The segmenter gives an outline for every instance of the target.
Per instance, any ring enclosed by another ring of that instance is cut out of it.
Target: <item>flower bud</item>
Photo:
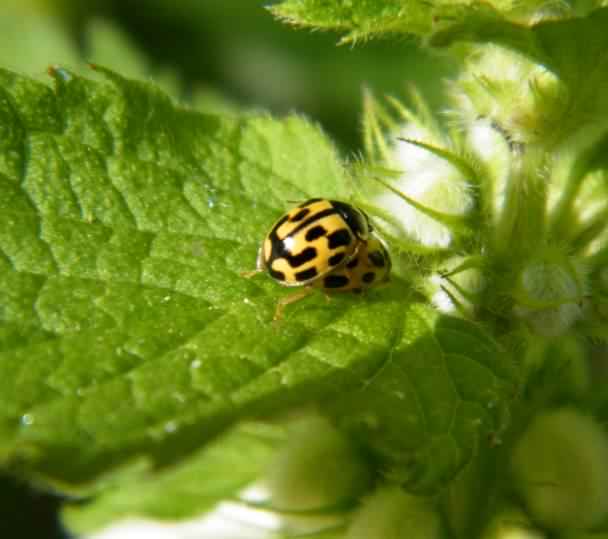
[[[346,535],[346,539],[439,539],[442,535],[442,529],[439,515],[428,499],[408,494],[398,487],[380,487],[376,492],[363,500],[361,507],[355,515]]]
[[[393,162],[403,173],[401,177],[391,183],[395,189],[421,206],[417,208],[394,192],[384,192],[374,200],[374,204],[393,216],[394,221],[386,222],[382,221],[382,227],[398,238],[404,236],[426,247],[443,249],[449,247],[453,238],[453,232],[448,224],[423,211],[421,207],[427,208],[432,212],[453,216],[464,216],[473,208],[474,198],[470,183],[457,168],[431,151],[408,142],[397,140],[395,144]],[[443,142],[434,139],[428,130],[411,122],[404,127],[399,136],[415,141],[420,141],[433,145],[441,146]]]
[[[545,539],[546,535],[534,527],[527,516],[524,511],[516,507],[506,507],[495,515],[482,535],[482,539]]]
[[[508,133],[510,139],[520,143],[543,142],[555,130],[552,123],[561,115],[563,85],[557,76],[545,67],[514,51],[498,46],[486,46],[475,54],[463,72],[453,91],[453,98],[465,120],[474,121],[480,117],[489,118]]]
[[[513,452],[512,467],[517,487],[532,518],[547,527],[558,529],[586,529],[596,525],[608,516],[608,436],[595,420],[572,408],[562,408],[536,417],[518,442]]]
[[[312,417],[298,421],[284,448],[279,452],[269,468],[264,482],[270,492],[272,505],[278,509],[293,510],[312,510],[336,505],[360,496],[369,485],[371,474],[365,462],[347,438],[338,431],[325,419],[318,417]]]
[[[527,262],[518,275],[516,289],[514,294],[517,302],[514,310],[515,314],[527,320],[534,330],[541,335],[550,336],[560,335],[567,331],[583,314],[582,300],[584,295],[584,286],[586,279],[584,268],[577,260],[569,258],[555,250],[547,250]]]

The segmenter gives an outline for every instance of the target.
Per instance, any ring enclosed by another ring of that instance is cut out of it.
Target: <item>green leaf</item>
[[[4,71],[0,73],[3,135],[0,165],[0,249],[1,331],[0,380],[2,404],[0,453],[10,460],[27,456],[25,465],[64,482],[81,482],[142,448],[150,448],[157,458],[175,459],[181,444],[167,441],[164,458],[158,447],[167,438],[182,437],[190,450],[211,434],[200,428],[202,417],[226,417],[241,409],[232,392],[287,358],[290,351],[301,347],[334,312],[326,309],[299,330],[277,331],[269,322],[279,290],[264,278],[257,283],[237,274],[254,266],[257,247],[270,224],[285,209],[286,200],[298,200],[313,194],[346,198],[346,184],[334,150],[317,128],[294,116],[279,122],[263,116],[226,120],[177,108],[153,86],[127,81],[107,72],[109,83],[93,82],[61,70],[56,72],[56,90]],[[186,433],[186,423],[196,434]]]
[[[325,29],[332,29],[347,33],[343,41],[353,41],[383,33],[409,33],[417,35],[423,35],[429,32],[432,24],[432,14],[428,4],[420,1],[408,2],[400,1],[378,0],[374,1],[364,0],[328,2],[320,0],[286,0],[270,8],[273,14],[286,22],[297,25]]]
[[[395,388],[386,386],[384,374],[406,361],[423,383],[418,390],[423,407],[412,397],[408,379],[400,379],[408,399],[399,402],[401,415],[388,417],[390,432],[413,417],[407,429],[416,436],[397,438],[406,450],[423,451],[422,468],[441,466],[446,478],[469,458],[471,438],[496,426],[491,409],[502,411],[513,379],[510,361],[482,332],[464,323],[441,318],[422,306],[407,308],[414,294],[399,279],[364,296],[338,295],[328,304],[319,294],[288,308],[286,319],[277,326],[271,323],[278,297],[290,293],[263,275],[247,280],[238,273],[253,268],[259,244],[273,221],[294,201],[315,195],[349,200],[349,184],[333,147],[315,125],[293,115],[279,121],[263,115],[223,118],[181,109],[152,85],[129,81],[102,69],[106,82],[91,81],[62,70],[54,71],[55,89],[5,71],[0,72],[0,340],[0,462],[23,474],[65,489],[86,491],[128,474],[131,482],[141,460],[156,468],[173,465],[237,419],[284,409],[288,405],[340,395],[370,379],[362,396],[376,406],[375,398],[394,400]],[[420,423],[434,401],[442,405],[426,428]],[[445,419],[448,406],[458,404],[454,425]],[[427,361],[415,361],[419,350]],[[388,441],[379,435],[378,446]]]
[[[276,447],[284,434],[281,428],[251,423],[236,427],[206,447],[171,468],[149,473],[117,489],[110,490],[85,503],[70,504],[63,510],[63,522],[73,534],[89,533],[121,519],[140,517],[167,520],[198,516],[211,509],[222,499],[235,499],[240,491],[255,480],[265,470]]]
[[[377,455],[390,476],[406,486],[410,491],[429,492],[447,483],[483,447],[489,447],[489,438],[498,437],[507,424],[509,403],[514,397],[517,372],[508,355],[477,326],[464,320],[442,316],[427,307],[414,304],[407,309],[403,325],[383,363],[358,389],[332,403],[332,411],[337,422]]]
[[[323,0],[285,0],[270,9],[277,17],[290,24],[327,30],[331,29],[346,34],[342,42],[350,42],[385,34],[403,34],[426,38],[438,39],[436,45],[444,41],[444,37],[474,29],[487,35],[504,33],[509,26],[537,18],[539,13],[547,16],[547,7],[545,2],[533,0],[517,3],[496,1],[484,2],[456,3],[448,0],[432,2],[421,0],[341,0],[330,2]],[[567,18],[583,15],[600,3],[592,2],[583,10],[574,6],[563,5],[555,8],[551,16]]]
[[[540,117],[545,116],[543,127],[554,138],[553,132],[560,133],[562,140],[582,127],[586,131],[592,124],[601,122],[608,112],[607,90],[608,86],[608,7],[593,11],[585,17],[560,20],[545,20],[533,25],[525,25],[503,20],[485,21],[472,19],[456,24],[450,28],[436,33],[430,43],[437,46],[446,46],[458,41],[467,41],[477,43],[495,43],[521,54],[555,75],[560,84],[550,91],[541,86],[536,89],[531,81],[531,91],[536,93],[536,114]],[[507,57],[505,64],[517,60]]]

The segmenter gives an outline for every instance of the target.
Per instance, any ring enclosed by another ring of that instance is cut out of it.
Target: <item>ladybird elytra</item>
[[[371,231],[367,216],[361,211],[343,202],[326,199],[310,199],[287,212],[274,224],[264,241],[258,255],[257,270],[267,270],[272,277],[284,286],[302,286],[310,283],[348,262],[365,242]]]
[[[391,268],[391,260],[385,244],[376,235],[370,234],[369,238],[349,261],[340,267],[336,268],[324,276],[313,281],[302,289],[279,300],[275,311],[274,320],[276,321],[281,319],[286,306],[307,297],[315,288],[323,290],[326,294],[326,298],[329,299],[329,294],[335,292],[347,292],[360,293],[369,288],[388,282]]]
[[[314,288],[321,288],[327,291],[345,291],[360,292],[371,287],[388,281],[391,268],[391,260],[387,248],[380,238],[372,234],[367,241],[350,261],[311,284]]]

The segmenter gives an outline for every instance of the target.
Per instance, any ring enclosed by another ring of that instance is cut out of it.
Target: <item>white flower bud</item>
[[[560,93],[563,89],[561,82],[554,73],[523,55],[499,46],[485,46],[472,58],[452,93],[461,115],[473,122],[480,116],[490,118],[508,132],[515,141],[525,143],[538,141],[540,136],[550,134],[553,127],[547,120],[561,112],[562,100]]]
[[[394,159],[403,174],[398,180],[391,182],[396,189],[419,204],[434,211],[454,216],[466,215],[473,207],[474,199],[469,182],[453,165],[428,150],[407,142],[396,140],[394,148]],[[382,226],[397,237],[405,235],[426,247],[433,248],[447,248],[451,244],[453,233],[447,224],[440,222],[432,216],[413,206],[393,192],[384,192],[374,200],[375,204],[393,216],[397,224],[382,221]],[[408,139],[438,145],[427,130],[414,124],[408,124],[399,135]]]
[[[515,296],[518,302],[514,308],[514,314],[526,319],[539,334],[547,336],[555,336],[563,334],[583,315],[583,300],[586,276],[583,266],[576,261],[558,253],[549,251],[541,254],[527,263],[522,269],[519,275]]]

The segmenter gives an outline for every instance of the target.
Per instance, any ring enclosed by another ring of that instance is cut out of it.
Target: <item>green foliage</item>
[[[433,492],[437,486],[453,478],[454,472],[470,461],[478,447],[480,433],[497,434],[506,426],[509,401],[514,392],[517,372],[511,358],[478,328],[463,320],[438,316],[437,312],[415,304],[407,310],[404,333],[395,337],[395,344],[385,362],[361,388],[329,404],[337,423],[364,445],[372,447],[383,458],[389,476],[413,492]]]
[[[565,141],[582,128],[587,130],[600,124],[608,111],[608,36],[605,31],[608,20],[608,8],[601,8],[584,17],[561,20],[548,19],[529,26],[510,24],[484,25],[461,25],[435,36],[433,44],[444,46],[459,41],[485,44],[494,43],[502,47],[498,50],[486,45],[476,52],[463,76],[461,84],[476,102],[478,115],[502,113],[506,117],[497,119],[515,140],[540,144],[549,149]],[[508,115],[509,107],[514,101],[520,110],[515,114]],[[499,101],[502,109],[490,112],[491,104]],[[528,88],[519,84],[523,79],[528,79]],[[519,70],[517,76],[512,70]]]
[[[342,31],[350,42],[386,34],[414,35],[459,61],[440,116],[414,88],[407,107],[394,97],[379,101],[366,91],[363,106],[364,154],[350,169],[325,133],[302,116],[272,117],[195,88],[188,105],[179,104],[181,75],[162,75],[112,24],[88,21],[81,48],[56,18],[53,27],[32,19],[26,24],[39,29],[42,49],[12,59],[9,45],[0,60],[13,70],[0,69],[0,466],[33,484],[87,497],[86,503],[66,505],[63,520],[71,530],[85,534],[135,515],[165,520],[210,513],[222,501],[281,524],[267,538],[384,539],[417,533],[422,537],[488,538],[560,536],[585,537],[607,531],[606,470],[608,393],[601,369],[589,362],[592,345],[608,337],[608,172],[607,168],[608,10],[599,3],[493,2],[481,3],[287,0],[270,8],[275,15],[297,25]],[[290,205],[313,196],[353,201],[371,214],[375,231],[387,240],[393,263],[392,282],[362,295],[334,294],[328,302],[319,293],[287,307],[284,319],[272,322],[277,300],[291,294],[264,275],[244,278],[269,227]],[[173,12],[163,0],[153,3],[179,20],[202,19],[211,7],[182,6]],[[51,54],[72,66],[51,68],[52,85],[39,67]],[[65,0],[61,7],[75,19],[84,15]],[[140,81],[154,71],[162,86]],[[85,66],[84,57],[114,68]],[[18,35],[7,21],[4,40]],[[254,483],[258,498],[244,490]]]
[[[175,437],[169,426],[180,419],[232,413],[237,400],[248,401],[243,389],[238,397],[233,390],[254,379],[262,392],[280,388],[281,378],[259,376],[287,358],[290,350],[297,350],[324,320],[317,316],[299,331],[276,334],[265,317],[273,308],[273,301],[264,301],[264,288],[237,275],[254,264],[256,248],[264,231],[287,201],[320,192],[344,197],[345,187],[333,150],[316,128],[295,117],[280,123],[264,117],[224,120],[176,108],[159,90],[107,73],[110,83],[95,83],[61,70],[55,72],[56,91],[4,71],[4,120],[9,136],[4,138],[2,235],[3,267],[3,376],[4,424],[15,438],[2,451],[10,454],[17,446],[27,452],[42,472],[79,482],[116,458],[109,455],[119,446],[149,446],[149,439]],[[235,347],[234,335],[248,336],[265,344],[256,350],[243,340]],[[314,160],[306,147],[315,147]],[[170,442],[172,454],[180,445]]]
[[[398,281],[366,298],[342,297],[325,306],[320,298],[292,309],[289,318],[277,328],[269,322],[280,290],[266,278],[246,280],[237,273],[253,266],[257,245],[286,202],[317,195],[347,199],[348,185],[332,147],[315,127],[294,116],[281,121],[255,116],[229,119],[199,114],[176,107],[156,88],[104,72],[109,82],[93,82],[62,70],[54,71],[55,90],[4,71],[4,120],[10,136],[4,138],[2,236],[3,343],[1,356],[3,461],[55,484],[82,485],[134,457],[145,455],[158,464],[171,463],[209,438],[218,429],[241,416],[330,395],[368,380],[372,389],[396,353],[407,370],[416,366],[407,352],[433,333],[436,321],[420,327],[417,311],[402,310],[411,293]],[[405,403],[419,423],[445,391],[448,406],[455,401],[449,374],[421,389],[425,405],[410,399]],[[470,446],[470,429],[452,431],[447,416],[417,434],[413,449],[429,443],[429,436],[454,435],[457,445]],[[498,378],[491,374],[490,394],[499,401],[510,359],[492,353]],[[442,370],[443,354],[458,354],[460,338],[448,337],[428,358]],[[481,422],[478,408],[463,408],[459,420],[473,424],[473,430],[496,428]],[[444,476],[453,474],[470,455],[450,453]],[[475,366],[469,373],[480,387],[489,373]]]
[[[171,468],[162,471],[138,473],[135,480],[129,482],[123,481],[120,489],[107,489],[97,496],[94,503],[69,505],[63,514],[63,521],[73,533],[82,533],[100,528],[115,520],[134,515],[163,519],[184,518],[213,509],[218,500],[236,498],[239,492],[264,472],[277,446],[283,441],[284,435],[283,429],[266,425],[245,423],[232,430]]]
[[[565,3],[547,3],[534,0],[519,2],[496,0],[485,2],[460,3],[447,0],[432,3],[419,0],[340,0],[332,2],[321,0],[284,0],[270,9],[276,16],[291,24],[315,28],[336,30],[346,34],[342,42],[350,42],[386,34],[402,34],[433,39],[436,35],[443,40],[448,35],[476,32],[483,33],[483,40],[488,41],[491,37],[504,36],[523,28],[521,24],[535,19],[539,12],[550,18],[567,18],[586,15],[594,8],[602,5],[601,1]]]
[[[421,2],[402,2],[358,0],[354,2],[343,1],[333,2],[325,2],[317,0],[287,0],[271,8],[272,12],[280,18],[292,24],[325,29],[335,29],[348,33],[343,42],[353,41],[383,33],[409,33],[419,35],[427,34],[430,30],[432,25],[432,13],[428,6]]]
[[[136,48],[129,37],[112,25],[101,19],[91,19],[83,32],[81,47],[75,36],[68,32],[66,21],[45,12],[31,16],[28,6],[24,4],[9,7],[0,20],[0,64],[3,68],[28,75],[44,83],[48,80],[47,70],[54,65],[60,65],[82,75],[94,76],[87,63],[98,63],[105,66],[110,66],[122,75],[145,80],[153,72],[156,83],[173,96],[178,96],[180,92],[175,76],[152,69],[150,60]]]
[[[385,487],[378,490],[363,500],[360,508],[354,517],[348,533],[348,539],[365,539],[369,537],[382,537],[386,539],[403,539],[408,536],[412,536],[422,539],[438,539],[443,536],[442,527],[439,517],[433,506],[431,500],[406,494],[403,490],[397,487]]]
[[[129,30],[146,49],[156,80],[158,69],[175,73],[184,81],[185,96],[189,98],[191,89],[199,86],[219,92],[224,98],[244,106],[265,109],[276,114],[297,110],[318,120],[337,143],[351,151],[360,147],[359,113],[362,87],[371,87],[381,92],[400,93],[405,85],[415,83],[433,103],[441,104],[444,87],[436,82],[452,73],[456,67],[446,58],[414,46],[408,42],[375,42],[366,47],[356,48],[334,47],[335,37],[317,32],[294,32],[288,26],[280,24],[263,8],[263,3],[246,0],[216,1],[182,0],[178,3],[171,0],[146,0],[146,9],[135,12],[132,5],[119,0],[96,0],[104,9],[89,10],[89,16],[120,17],[120,27]],[[113,63],[121,59],[116,57],[100,64],[122,73],[121,68]],[[82,8],[76,0],[63,0],[75,4],[75,9]],[[238,20],[238,33],[234,28]]]

